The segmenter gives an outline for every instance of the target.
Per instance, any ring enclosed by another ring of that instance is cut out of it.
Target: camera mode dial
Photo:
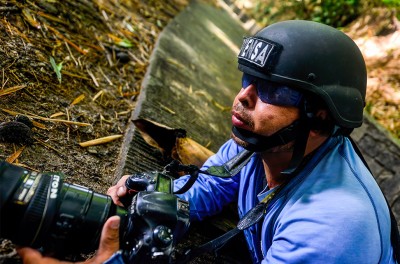
[[[141,173],[137,173],[130,176],[125,183],[126,186],[128,190],[129,194],[136,194],[137,192],[144,191],[154,191],[155,184],[156,184],[155,176],[153,173],[145,172],[139,172]]]
[[[154,242],[158,245],[164,247],[165,247],[171,244],[173,240],[173,236],[172,231],[171,229],[163,225],[159,225],[154,229],[153,234]]]

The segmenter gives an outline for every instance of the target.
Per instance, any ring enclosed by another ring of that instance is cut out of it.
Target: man
[[[263,219],[243,231],[254,263],[396,263],[390,240],[391,228],[389,210],[383,195],[371,174],[355,150],[348,136],[353,129],[362,124],[366,85],[366,67],[361,54],[355,43],[342,32],[322,24],[306,21],[285,21],[268,26],[253,36],[245,39],[238,56],[239,70],[243,72],[242,88],[234,100],[232,111],[232,138],[221,147],[217,154],[209,158],[201,170],[205,170],[226,163],[244,150],[254,153],[240,171],[228,178],[217,177],[201,174],[190,190],[179,196],[189,201],[191,220],[201,220],[220,211],[226,204],[236,201],[241,219],[265,198],[269,198]],[[124,176],[116,186],[111,187],[108,192],[116,204],[121,204],[118,198],[126,194]],[[189,177],[182,177],[174,182],[177,190],[184,185]]]

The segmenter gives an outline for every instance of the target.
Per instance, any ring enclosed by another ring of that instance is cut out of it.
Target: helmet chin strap
[[[253,152],[262,152],[274,147],[284,145],[294,140],[293,154],[289,164],[288,168],[281,172],[283,174],[287,174],[289,175],[294,173],[303,159],[311,127],[312,115],[310,112],[306,113],[305,103],[303,103],[304,108],[300,110],[300,118],[288,126],[282,129],[270,136],[262,136],[246,130],[233,126],[232,131],[235,136],[247,143],[247,145],[242,147]]]
[[[246,146],[242,146],[247,150],[255,152],[262,152],[274,147],[286,144],[296,139],[298,132],[300,129],[300,120],[296,120],[290,125],[282,129],[270,136],[264,136],[233,126],[232,129],[233,134],[240,139],[246,142]]]

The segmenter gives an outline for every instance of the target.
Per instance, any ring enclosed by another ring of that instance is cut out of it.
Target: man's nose
[[[239,93],[238,92],[237,98],[243,105],[249,108],[254,107],[258,99],[258,96],[256,86],[253,84],[251,84],[246,87],[242,87],[242,88]]]

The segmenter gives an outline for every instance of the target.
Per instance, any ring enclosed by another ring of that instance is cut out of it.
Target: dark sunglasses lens
[[[242,77],[242,88],[247,88],[250,84],[254,83],[255,79],[256,78],[252,76],[244,73]]]
[[[302,95],[300,92],[290,88],[281,84],[266,81],[262,80],[257,86],[257,90],[259,98],[264,102],[275,105],[288,106],[297,106],[301,103]]]
[[[266,80],[244,73],[242,77],[242,88],[247,88],[250,84],[254,84],[256,87],[258,95],[261,101],[268,104],[284,106],[298,106],[300,103],[302,98],[302,94],[298,91],[290,88],[284,85],[276,83]]]

